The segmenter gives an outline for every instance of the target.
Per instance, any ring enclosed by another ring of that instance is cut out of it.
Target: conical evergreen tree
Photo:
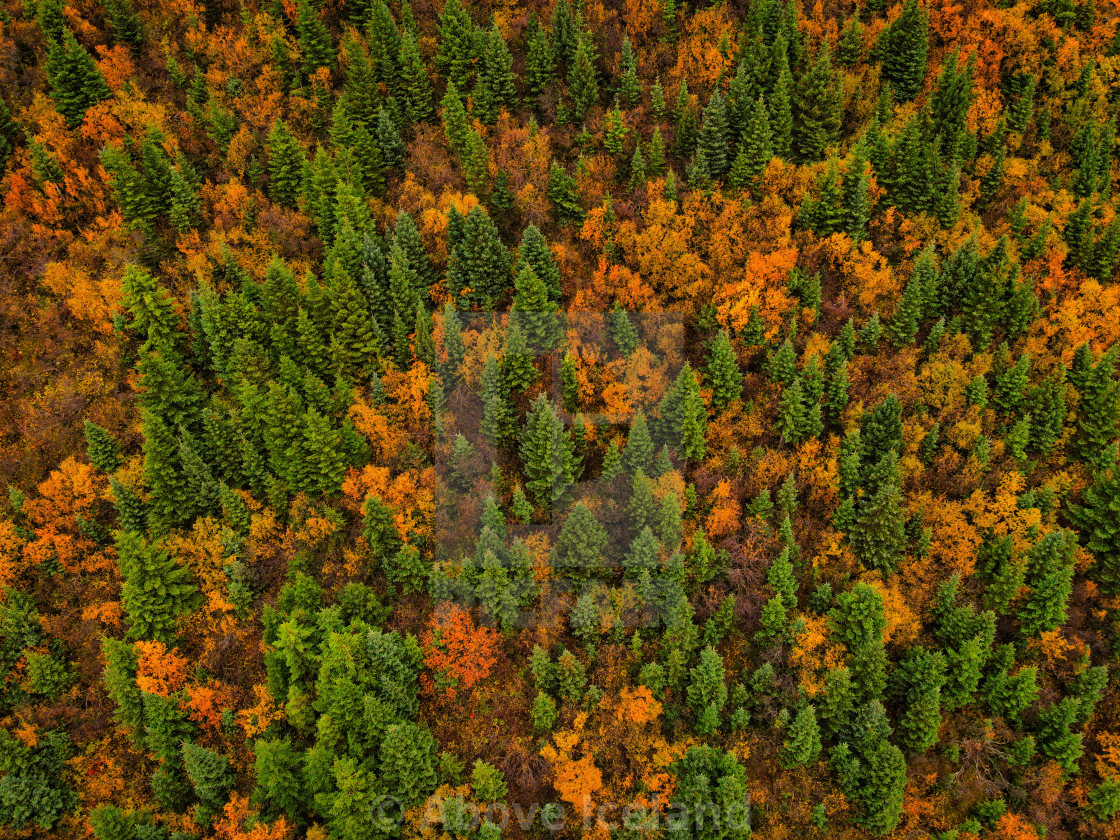
[[[608,540],[607,533],[582,501],[574,505],[566,519],[553,549],[552,568],[559,574],[571,579],[580,580],[599,575],[604,567],[604,554]]]
[[[512,68],[512,57],[504,39],[497,28],[493,27],[484,36],[484,47],[482,51],[482,59],[472,97],[473,106],[475,115],[485,123],[492,124],[497,119],[498,111],[504,106],[508,107],[513,105],[516,99],[515,78]]]
[[[547,510],[563,496],[571,482],[568,466],[570,455],[570,446],[561,422],[547,398],[542,394],[535,401],[526,419],[526,424],[521,436],[521,455],[526,479],[525,485],[540,506]]]
[[[87,420],[84,424],[84,430],[87,443],[87,453],[91,463],[98,469],[108,473],[115,472],[123,463],[117,443],[104,428]]]
[[[193,605],[198,590],[191,581],[189,571],[177,565],[165,550],[151,546],[137,533],[123,531],[116,534],[118,562],[122,579],[121,600],[129,625],[128,638],[157,640],[171,646],[174,641],[177,618]]]
[[[574,112],[576,119],[582,121],[591,107],[597,103],[599,98],[599,89],[596,70],[594,64],[594,48],[589,34],[579,38],[578,44],[567,79]]]
[[[563,66],[569,66],[574,62],[580,38],[570,3],[566,0],[558,0],[554,7],[551,22],[551,29],[550,36],[552,53],[556,61]]]
[[[795,156],[799,161],[810,162],[822,159],[826,148],[836,142],[842,118],[842,95],[836,73],[832,68],[829,46],[825,42],[820,48],[815,62],[798,82],[793,108],[792,145]]]
[[[787,737],[783,745],[781,759],[784,766],[791,767],[802,765],[810,765],[816,762],[821,750],[820,732],[814,707],[807,703],[797,714],[789,728]]]
[[[924,317],[927,302],[937,297],[936,280],[936,268],[931,248],[926,248],[915,263],[914,269],[888,328],[889,335],[896,346],[904,346],[914,341],[921,321]]]
[[[765,169],[774,153],[770,123],[765,103],[761,98],[752,101],[749,105],[739,154],[744,156],[745,174],[750,178],[757,176]]]
[[[553,349],[561,340],[563,336],[560,322],[557,317],[557,305],[550,300],[545,283],[536,273],[527,260],[522,266],[515,281],[515,293],[511,318],[518,324],[530,348],[539,351],[547,351]]]
[[[772,90],[767,97],[768,119],[772,134],[773,154],[787,160],[790,156],[794,125],[793,107],[793,78],[783,53],[782,63]]]
[[[285,123],[279,119],[274,122],[268,138],[269,178],[268,195],[274,202],[294,208],[301,191],[302,172],[307,160],[304,151],[298,140],[290,134]]]
[[[438,35],[435,62],[437,69],[446,76],[450,83],[462,89],[467,87],[476,53],[475,29],[469,15],[459,0],[446,0],[441,11],[438,26]]]
[[[111,96],[111,91],[95,60],[77,40],[69,28],[64,27],[59,38],[51,42],[46,63],[46,69],[51,88],[51,95],[59,112],[64,116],[71,127],[79,125],[90,107]]]
[[[854,155],[847,171],[843,177],[841,187],[842,194],[841,207],[841,229],[857,243],[866,238],[867,225],[871,214],[871,207],[869,193],[869,179],[866,171],[867,162],[861,145],[857,145]]]
[[[526,32],[526,64],[525,81],[528,92],[529,104],[536,104],[554,77],[555,73],[555,61],[548,35],[540,25],[536,13],[532,12]]]
[[[867,567],[887,573],[897,568],[905,549],[905,525],[901,502],[901,492],[893,481],[888,480],[882,483],[871,497],[860,506],[850,539],[854,555]],[[896,457],[891,453],[890,458]]]
[[[481,384],[482,388],[483,412],[481,423],[481,431],[491,444],[497,446],[508,440],[513,432],[514,409],[508,398],[508,390],[504,387],[498,361],[495,357],[491,356],[484,367]]]
[[[1120,591],[1120,479],[1114,471],[1099,475],[1093,484],[1084,491],[1080,504],[1071,506],[1071,515],[1076,525],[1085,536],[1085,546],[1093,554],[1095,561],[1092,577],[1108,592]]]
[[[648,475],[653,474],[654,448],[644,413],[639,411],[631,422],[625,448],[622,454],[622,464],[626,471],[632,475],[640,471]]]
[[[399,168],[403,165],[406,148],[395,124],[386,108],[382,107],[379,113],[376,128],[376,141],[383,160],[388,167]]]
[[[704,111],[703,119],[697,143],[696,163],[708,177],[714,180],[723,176],[729,166],[727,147],[728,134],[727,113],[723,99],[718,90],[712,96]]]
[[[676,435],[680,455],[686,459],[697,461],[702,460],[706,452],[707,413],[700,392],[698,382],[690,366],[687,362],[676,380],[675,387],[678,396],[674,431]]]
[[[518,270],[519,274],[523,264],[528,264],[539,278],[544,282],[551,300],[558,301],[561,296],[559,267],[544,237],[536,225],[528,225],[523,232],[518,257]]]
[[[620,109],[618,100],[616,99],[614,107],[607,112],[604,136],[604,147],[609,154],[615,158],[621,157],[623,151],[625,139],[628,133],[626,125]]]
[[[224,756],[202,747],[191,741],[184,741],[182,747],[183,767],[198,799],[196,816],[203,825],[224,807],[230,788],[234,785],[235,777],[229,766],[228,759]]]
[[[905,709],[899,721],[898,732],[899,740],[907,749],[917,752],[923,752],[936,743],[942,719],[940,707],[941,690],[947,679],[945,657],[939,652],[930,652],[920,648],[914,648],[899,664],[893,678],[898,685],[898,691]]]
[[[407,808],[419,803],[434,790],[437,784],[437,778],[435,766],[436,742],[428,730],[410,722],[401,722],[388,725],[380,745],[378,783]]]
[[[456,87],[453,83],[449,83],[440,104],[445,135],[451,148],[460,158],[464,158],[467,152],[471,131],[463,104]]]
[[[721,330],[712,344],[706,371],[706,381],[712,391],[712,403],[715,408],[720,409],[740,396],[743,378],[742,372],[739,367],[727,330]]]
[[[925,8],[919,5],[917,0],[908,0],[901,13],[884,32],[877,47],[883,56],[882,75],[900,101],[911,101],[920,91],[925,78],[929,45],[928,16]]]
[[[509,256],[501,242],[493,221],[481,207],[475,206],[459,222],[461,229],[458,238],[450,244],[447,277],[446,282],[456,304],[465,309],[471,304],[488,308],[508,286],[510,273]]]
[[[637,76],[637,64],[629,37],[624,34],[619,61],[619,92],[625,102],[631,107],[637,104],[641,97],[641,85]]]
[[[319,9],[311,4],[311,0],[300,0],[298,5],[297,30],[302,58],[302,71],[305,76],[309,76],[320,67],[331,67],[335,57],[335,50],[329,31],[321,18]]]
[[[559,163],[553,161],[550,166],[549,175],[549,180],[546,194],[552,204],[558,220],[564,223],[581,223],[585,214],[579,202],[579,195],[577,191],[575,179],[571,177]]]
[[[406,28],[401,37],[401,45],[399,57],[400,73],[400,87],[404,102],[404,108],[411,123],[424,123],[429,121],[433,114],[433,96],[432,87],[427,68],[419,48],[416,36]]]

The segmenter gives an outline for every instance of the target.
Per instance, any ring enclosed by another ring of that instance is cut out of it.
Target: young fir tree
[[[1114,471],[1100,473],[1093,484],[1084,490],[1079,504],[1070,506],[1071,518],[1084,535],[1086,548],[1093,554],[1095,561],[1091,576],[1109,593],[1120,591],[1120,476]]]
[[[530,263],[526,261],[516,276],[512,318],[518,324],[530,348],[540,351],[552,350],[562,339],[562,331],[560,322],[557,317],[557,306],[550,298],[544,280],[537,275]]]
[[[720,715],[727,701],[728,691],[725,681],[724,663],[718,653],[710,646],[701,651],[697,665],[690,670],[690,680],[687,690],[688,701],[694,715],[696,731],[702,735],[710,735],[719,727]]]
[[[830,762],[848,799],[864,809],[856,821],[877,836],[893,831],[901,816],[906,782],[906,761],[900,749],[888,741],[891,730],[882,706],[876,699],[859,709],[842,731],[842,740],[831,751]]]
[[[386,165],[393,168],[399,168],[403,165],[406,148],[401,138],[397,127],[386,108],[382,107],[379,112],[376,127],[376,142],[382,158]]]
[[[686,459],[697,461],[702,460],[706,452],[707,412],[701,396],[696,376],[692,370],[690,364],[686,362],[674,385],[677,397],[673,429],[680,455]]]
[[[439,17],[437,45],[435,60],[436,67],[447,78],[450,83],[461,89],[466,89],[469,81],[476,52],[475,26],[460,0],[446,0]]]
[[[300,0],[298,7],[297,27],[298,38],[302,55],[302,70],[304,77],[309,76],[320,67],[332,67],[336,52],[329,31],[321,18],[319,9],[311,4],[311,0]]]
[[[933,256],[932,248],[926,248],[916,260],[913,271],[888,327],[888,333],[896,346],[904,346],[912,343],[916,337],[920,323],[924,317],[928,301],[936,298],[936,268]]]
[[[823,159],[826,147],[833,145],[837,140],[842,118],[842,93],[837,75],[831,64],[831,58],[827,43],[821,45],[814,63],[798,82],[793,105],[793,123],[791,131],[792,146],[796,159],[803,162],[812,162]]]
[[[717,180],[725,174],[729,165],[727,144],[728,138],[727,109],[723,99],[718,90],[712,96],[704,111],[703,118],[697,141],[696,156],[696,165],[707,179]]]
[[[184,741],[182,747],[183,767],[197,797],[196,817],[200,823],[205,824],[224,807],[229,791],[235,780],[234,774],[230,769],[228,760],[225,756],[200,746],[191,741]]]
[[[810,704],[806,704],[798,712],[788,730],[781,754],[782,764],[788,768],[814,764],[818,758],[821,750],[820,731],[814,707]]]
[[[268,190],[269,196],[275,203],[294,208],[301,191],[302,172],[306,163],[306,157],[302,146],[296,138],[292,136],[284,122],[278,118],[274,123],[268,137],[269,181]]]
[[[509,285],[510,270],[509,255],[501,242],[495,223],[481,207],[475,205],[464,218],[453,208],[450,212],[449,227],[453,224],[459,226],[459,234],[451,243],[448,263],[447,284],[460,308],[468,308],[471,304],[488,308]]]
[[[900,743],[910,751],[923,752],[936,743],[942,719],[941,708],[941,690],[947,679],[946,660],[943,654],[914,647],[899,664],[893,678],[904,709],[898,724],[898,735]]]
[[[74,127],[81,123],[87,110],[92,106],[111,96],[111,91],[95,60],[77,40],[69,28],[63,27],[60,38],[50,43],[46,64],[46,69],[51,88],[51,95],[59,112],[64,116],[70,126]]]
[[[433,95],[431,81],[415,35],[406,28],[402,33],[399,60],[401,78],[400,85],[404,103],[404,109],[411,123],[424,123],[430,120],[433,114]]]
[[[516,99],[515,78],[512,68],[512,56],[498,28],[494,27],[484,34],[484,46],[482,52],[482,60],[478,71],[472,98],[475,115],[485,123],[492,124],[497,118],[499,110],[504,106],[509,107],[513,105]]]
[[[629,37],[624,35],[619,61],[619,79],[618,86],[619,92],[625,102],[632,107],[638,103],[641,97],[642,89],[637,74],[637,64]]]
[[[742,169],[747,178],[754,178],[766,168],[775,152],[769,116],[763,99],[761,97],[749,103],[745,125],[738,156],[742,158]]]
[[[466,156],[471,133],[470,127],[464,106],[454,83],[449,83],[441,102],[441,113],[445,136],[452,151],[462,159]]]
[[[1073,381],[1080,395],[1073,448],[1082,461],[1105,469],[1115,463],[1116,455],[1117,417],[1120,410],[1120,385],[1115,378],[1115,360],[1117,353],[1115,349],[1110,349],[1095,365],[1089,364],[1085,366],[1085,372]]]
[[[889,474],[893,468],[894,475],[887,475],[868,498],[859,505],[850,539],[854,555],[867,567],[887,573],[897,568],[905,550],[906,541],[904,516],[901,504],[902,498],[897,482],[897,456],[892,452],[875,468]]]
[[[1032,549],[1029,556],[1026,582],[1030,585],[1030,593],[1026,601],[1019,610],[1020,630],[1023,636],[1030,637],[1053,630],[1066,621],[1068,600],[1072,591],[1073,563],[1073,551],[1077,542],[1070,531],[1055,531],[1044,536]]]
[[[628,473],[633,475],[640,471],[648,475],[653,475],[654,447],[644,413],[639,411],[631,422],[625,447],[622,453],[622,465]]]
[[[569,66],[574,61],[579,41],[579,33],[570,3],[566,0],[558,0],[554,7],[550,25],[550,39],[552,53],[558,63],[564,66]]]
[[[560,272],[556,260],[539,228],[535,225],[528,225],[523,232],[518,255],[518,272],[521,264],[527,263],[539,278],[544,281],[550,300],[558,301],[561,297]]]
[[[379,783],[407,808],[421,801],[435,789],[437,782],[435,764],[436,744],[434,738],[427,730],[414,723],[405,721],[389,725],[379,746]]]
[[[86,420],[84,424],[84,431],[87,444],[87,452],[90,462],[98,469],[108,473],[114,472],[121,467],[123,461],[117,441],[101,426]]]
[[[771,71],[774,75],[774,84],[766,99],[768,118],[772,134],[773,151],[776,156],[786,159],[790,157],[794,119],[793,112],[794,83],[792,74],[786,61],[785,52],[779,52],[779,59],[775,68]]]
[[[571,469],[571,444],[553,407],[543,393],[535,401],[526,419],[526,424],[521,436],[521,455],[526,479],[525,485],[543,509],[548,509],[561,498],[572,482]]]
[[[893,92],[900,101],[909,101],[915,98],[920,91],[925,78],[929,48],[929,30],[928,15],[924,7],[919,5],[918,0],[908,0],[901,13],[884,32],[876,49],[882,56],[882,78],[891,84]]]
[[[801,378],[796,378],[791,384],[783,388],[779,402],[778,415],[778,428],[782,440],[787,443],[798,444],[805,437],[807,423],[807,417],[805,407],[806,400],[803,391]]]
[[[622,155],[624,144],[628,131],[617,100],[614,107],[607,112],[604,136],[604,149],[615,158],[619,158]]]
[[[599,98],[599,88],[594,61],[594,47],[589,33],[579,38],[577,48],[567,78],[569,90],[576,120],[583,121],[591,107],[597,103]]]
[[[532,12],[526,32],[526,66],[525,81],[528,93],[528,104],[536,105],[555,75],[555,61],[548,35],[540,24],[536,14]]]
[[[116,534],[116,544],[122,581],[121,600],[129,624],[128,639],[158,640],[168,645],[173,645],[178,617],[194,605],[198,588],[191,582],[189,570],[177,565],[165,550],[151,546],[138,533],[123,531]]]
[[[558,162],[552,161],[549,171],[549,178],[546,194],[553,207],[558,220],[564,224],[582,222],[584,215],[583,209],[579,202],[579,197],[576,182]]]
[[[630,177],[628,183],[628,187],[632,190],[636,190],[641,188],[646,184],[647,176],[645,158],[642,152],[640,137],[636,142],[634,152],[631,158],[630,165]]]
[[[576,580],[598,576],[604,569],[605,551],[608,540],[606,531],[583,502],[578,502],[569,512],[553,549],[552,566],[561,575]]]
[[[712,403],[715,408],[720,409],[739,397],[742,385],[743,375],[738,365],[737,359],[728,334],[726,330],[721,330],[712,344],[706,371],[706,380],[712,391]]]

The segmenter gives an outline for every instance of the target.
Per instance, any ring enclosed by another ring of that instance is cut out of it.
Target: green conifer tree
[[[794,154],[799,161],[810,162],[822,159],[826,148],[836,142],[842,118],[842,94],[836,72],[832,68],[830,52],[826,43],[821,46],[814,63],[798,82],[794,98],[791,137]],[[772,127],[776,121],[772,114],[771,119]]]
[[[599,88],[594,61],[594,47],[589,33],[578,39],[578,43],[567,79],[575,117],[581,122],[586,116],[591,107],[597,103],[599,98]]]
[[[156,639],[170,646],[174,642],[177,618],[192,607],[196,598],[197,588],[191,581],[189,571],[177,565],[165,550],[151,546],[140,535],[133,532],[121,531],[116,536],[118,562],[122,579],[121,600],[129,624],[128,639]]]
[[[466,89],[469,81],[476,52],[475,26],[460,0],[446,0],[439,17],[437,45],[435,63],[438,70],[447,77],[450,83],[461,89]]]
[[[783,746],[781,758],[783,765],[790,768],[802,765],[810,765],[816,762],[820,754],[821,748],[820,732],[814,707],[810,704],[806,704],[798,712],[790,726]]]
[[[94,105],[111,96],[111,91],[95,60],[77,40],[69,28],[63,27],[59,38],[50,42],[46,69],[51,88],[51,95],[59,112],[66,118],[69,125],[74,127],[81,123],[87,110]]]
[[[320,67],[331,67],[335,57],[335,50],[329,31],[321,18],[319,9],[311,4],[311,0],[300,0],[298,7],[297,29],[300,48],[303,57],[302,70],[304,76],[309,76]]]
[[[884,32],[877,47],[883,58],[882,77],[891,84],[892,90],[900,101],[911,101],[919,93],[925,78],[929,45],[929,32],[928,15],[924,7],[919,5],[918,0],[908,0],[901,13]]]

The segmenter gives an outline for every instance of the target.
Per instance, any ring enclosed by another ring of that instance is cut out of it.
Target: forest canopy
[[[172,0],[12,0],[0,6],[0,476],[8,489],[0,509],[0,836],[102,840],[488,840],[544,837],[689,840],[898,837],[944,840],[1120,839],[1120,212],[1113,192],[1120,102],[1120,9],[1114,0],[820,0],[529,0]]]

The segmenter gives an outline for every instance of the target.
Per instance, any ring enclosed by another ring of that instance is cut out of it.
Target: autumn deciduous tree
[[[487,677],[498,659],[500,637],[494,628],[477,627],[467,610],[453,604],[441,604],[433,614],[421,642],[426,672],[421,675],[421,682],[426,694],[448,702],[472,688]]]

